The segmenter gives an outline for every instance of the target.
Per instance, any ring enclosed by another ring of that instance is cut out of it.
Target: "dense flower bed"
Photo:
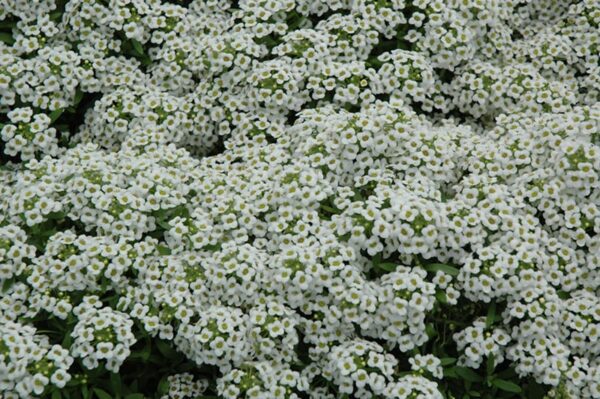
[[[144,399],[221,398],[306,399],[397,398],[600,398],[600,2],[592,0],[2,0],[0,14],[0,398]]]

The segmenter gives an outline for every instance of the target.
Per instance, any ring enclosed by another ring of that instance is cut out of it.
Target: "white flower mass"
[[[591,0],[0,0],[0,398],[148,398],[301,399],[600,398],[600,1]],[[156,381],[132,383],[140,363],[156,374]]]

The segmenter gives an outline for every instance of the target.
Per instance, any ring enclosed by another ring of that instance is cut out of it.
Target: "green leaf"
[[[372,259],[372,262],[376,269],[383,270],[381,271],[391,272],[395,271],[397,267],[397,263],[387,262],[382,262],[382,258],[381,253],[377,253],[379,254],[374,255]]]
[[[52,391],[51,399],[61,399],[62,397],[60,391],[54,391],[53,393]]]
[[[61,11],[55,11],[49,14],[50,21],[51,20],[55,22],[61,19],[63,12]]]
[[[434,326],[432,323],[428,323],[426,326],[426,333],[430,339],[438,335]]]
[[[110,376],[111,387],[113,391],[119,395],[123,394],[122,393],[122,382],[119,374],[115,373],[111,373]]]
[[[270,36],[267,35],[260,38],[255,39],[255,41],[259,44],[264,44],[268,46],[269,47],[274,47],[278,45],[280,43],[279,42]]]
[[[83,98],[84,94],[80,89],[77,89],[73,100],[74,104],[77,105],[80,103]]]
[[[389,262],[381,262],[383,263],[379,263],[375,266],[379,269],[384,271],[391,272],[395,271],[397,267],[397,264]]]
[[[159,226],[165,230],[169,230],[171,229],[171,225],[166,221],[159,219],[156,222]]]
[[[442,290],[436,290],[435,296],[438,301],[443,304],[447,304],[448,303],[446,295],[444,291]]]
[[[436,272],[441,271],[452,276],[456,276],[459,274],[459,270],[456,268],[452,266],[445,264],[435,263],[430,264],[424,265],[424,269],[428,271],[429,272],[435,273]]]
[[[64,111],[64,109],[60,108],[51,112],[49,115],[51,122],[52,123],[53,123],[61,116]]]
[[[48,220],[49,219],[58,220],[64,219],[67,215],[67,212],[52,212],[47,215]]]
[[[15,282],[15,278],[13,277],[14,278],[7,279],[3,281],[2,288],[2,292],[6,292],[14,283]]]
[[[134,50],[137,55],[142,56],[144,55],[144,51],[143,46],[139,41],[135,39],[131,39],[131,43]]]
[[[456,372],[456,368],[454,367],[450,367],[452,368],[444,368],[443,370],[443,374],[445,378],[458,378],[458,376]]]
[[[460,366],[456,366],[455,368],[456,370],[456,374],[460,377],[467,381],[472,382],[479,382],[483,380],[483,378],[478,374],[476,372],[469,368]]]
[[[570,298],[570,294],[567,292],[562,290],[558,290],[557,293],[557,294],[561,299],[565,300]]]
[[[486,366],[486,372],[488,376],[492,374],[495,368],[495,357],[493,353],[491,353],[487,359]]]
[[[141,59],[142,66],[143,65],[147,67],[151,65],[152,64],[152,60],[147,56],[143,56]]]
[[[322,204],[321,205],[321,209],[328,212],[328,213],[335,214],[339,214],[340,212],[340,210],[331,206],[326,205]]]
[[[71,347],[73,340],[71,334],[65,334],[65,335],[62,341],[61,346],[67,349],[68,349]]]
[[[90,397],[90,393],[87,386],[85,385],[83,385],[81,389],[81,391],[83,399],[88,399]]]
[[[378,253],[374,255],[372,259],[372,263],[376,266],[380,263],[381,263],[381,253]]]
[[[221,249],[221,244],[217,243],[218,244],[209,244],[202,247],[202,250],[209,251],[217,251]]]
[[[0,40],[8,45],[11,45],[15,43],[15,39],[13,38],[12,34],[1,32],[0,33]]]
[[[159,254],[162,255],[170,255],[171,253],[171,249],[167,247],[162,245],[158,245],[157,248]]]
[[[486,328],[489,329],[493,324],[495,320],[496,312],[496,302],[491,302],[490,307],[489,305],[488,310],[486,318]]]
[[[159,395],[163,395],[167,393],[169,390],[169,384],[167,376],[163,376],[160,381],[158,385],[157,392]]]
[[[99,388],[93,388],[93,392],[94,392],[98,399],[113,399],[113,397],[105,391]]]
[[[171,359],[177,357],[177,353],[169,344],[164,341],[160,340],[156,340],[156,345],[160,353],[165,357]]]
[[[124,399],[143,399],[146,397],[143,394],[139,393],[134,393],[132,394],[126,395]]]
[[[498,388],[504,391],[514,393],[518,393],[522,392],[520,386],[512,382],[501,379],[494,379],[493,381],[492,379],[492,384]]]
[[[442,366],[447,366],[455,363],[457,359],[452,357],[448,357],[444,358],[441,358],[440,361]]]
[[[14,21],[0,21],[0,29],[5,30],[10,30],[16,27],[16,22]]]

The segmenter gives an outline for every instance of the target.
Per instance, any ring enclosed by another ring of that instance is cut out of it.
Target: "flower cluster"
[[[375,395],[381,395],[389,382],[393,379],[392,375],[397,364],[397,360],[392,355],[384,353],[383,348],[373,342],[358,340],[351,340],[332,348],[326,359],[326,363],[323,368],[324,377],[332,380],[339,388],[339,392],[345,394],[352,394],[357,398],[369,398]]]
[[[208,382],[205,380],[195,380],[193,375],[189,373],[181,373],[179,374],[171,375],[167,378],[168,388],[168,392],[160,398],[163,399],[190,399],[195,398],[203,393],[208,387]]]
[[[485,358],[493,358],[495,364],[499,364],[503,362],[505,356],[504,349],[511,339],[510,335],[503,328],[488,329],[484,320],[475,320],[472,325],[455,334],[454,339],[457,343],[458,348],[463,354],[459,360],[460,364],[476,369],[481,365]]]
[[[41,113],[34,114],[30,107],[16,108],[7,114],[11,124],[5,124],[2,128],[1,133],[1,137],[5,144],[4,152],[8,155],[13,156],[20,155],[22,159],[30,159],[35,158],[36,153],[46,154],[55,156],[59,154],[60,150],[57,144],[57,132],[55,128],[50,127],[51,119],[48,115]]]
[[[46,387],[51,384],[58,388],[63,388],[71,379],[71,375],[67,372],[73,361],[68,350],[58,345],[51,345],[48,337],[38,333],[34,327],[16,322],[4,321],[0,325],[0,392],[7,392],[7,398],[29,397],[43,393]]]
[[[77,317],[78,321],[73,330],[72,335],[74,341],[71,350],[73,356],[82,358],[82,364],[89,369],[97,368],[100,361],[105,362],[105,368],[116,373],[122,363],[131,354],[130,347],[135,343],[136,339],[132,331],[133,323],[129,315],[114,310],[108,307],[103,307],[97,296],[88,296],[83,299],[82,303],[73,309],[73,314]]]
[[[309,386],[307,376],[301,375],[296,371],[286,368],[284,364],[272,363],[263,361],[245,364],[225,374],[218,382],[218,390],[224,399],[251,398],[267,399],[269,398],[284,399],[300,399],[299,394],[307,392]]]
[[[417,355],[409,359],[411,366],[412,370],[423,373],[429,373],[436,378],[442,378],[443,374],[443,370],[441,364],[441,360],[433,355]]]
[[[27,235],[20,227],[13,225],[7,225],[0,228],[0,282],[3,283],[15,276],[20,275],[24,272],[31,259],[35,257],[35,247],[27,243]]]
[[[123,374],[122,386],[164,399],[217,395],[224,398],[347,399],[461,397],[479,387],[448,382],[460,370],[496,369],[514,379],[503,385],[491,371],[482,390],[537,386],[583,399],[600,399],[600,132],[599,5],[597,1],[410,0],[4,0],[0,14],[0,398],[51,397],[60,389],[87,392],[110,372]],[[158,381],[146,386],[128,381],[137,366]],[[173,364],[173,370],[158,376],[160,363]]]
[[[219,366],[220,370],[227,371],[241,363],[245,359],[250,348],[246,332],[247,325],[246,321],[247,316],[238,309],[216,306],[206,310],[196,323],[184,323],[174,340],[178,348],[189,356],[199,365],[206,364]]]

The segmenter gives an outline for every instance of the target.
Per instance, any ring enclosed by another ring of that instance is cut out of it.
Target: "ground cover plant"
[[[592,0],[0,0],[0,398],[103,399],[263,398],[276,399],[600,398],[600,2]]]

